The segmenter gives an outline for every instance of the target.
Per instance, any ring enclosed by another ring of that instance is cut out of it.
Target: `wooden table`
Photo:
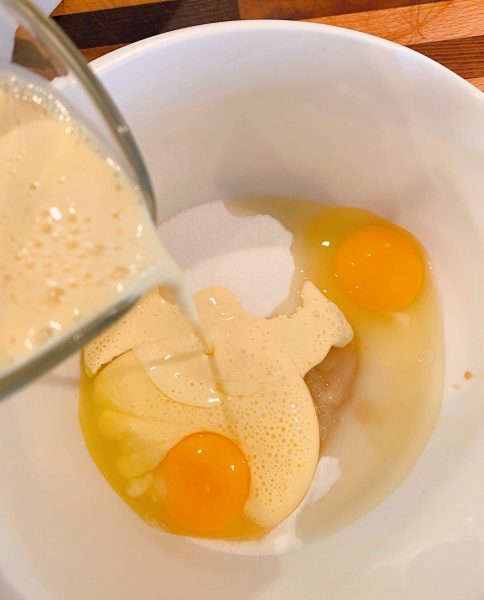
[[[63,0],[53,14],[56,21],[74,41],[87,59],[91,60],[126,44],[163,32],[189,26],[220,21],[247,19],[279,19],[304,20],[335,25],[369,33],[409,46],[441,63],[484,90],[484,0],[160,0],[156,2],[152,0]]]

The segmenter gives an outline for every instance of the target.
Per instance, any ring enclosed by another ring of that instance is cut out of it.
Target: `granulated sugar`
[[[159,225],[160,236],[167,249],[184,271],[190,287],[193,293],[210,286],[222,286],[232,291],[239,299],[243,308],[255,316],[266,317],[288,296],[294,269],[294,261],[290,249],[294,236],[277,220],[267,215],[233,216],[222,201],[200,205],[182,212]]]
[[[238,297],[244,309],[256,316],[268,317],[288,296],[295,266],[291,250],[293,235],[283,227],[281,223],[269,215],[236,216],[230,213],[223,202],[212,202],[189,209],[174,216],[159,226],[160,235],[166,247],[182,268],[193,292],[216,285],[228,288]],[[235,542],[213,539],[189,538],[193,543],[212,550],[241,555],[267,555],[280,554],[296,549],[303,544],[297,533],[297,520],[304,506],[313,504],[326,495],[340,475],[339,461],[331,457],[322,457],[319,463],[310,489],[297,509],[284,521],[261,539],[250,541]]]

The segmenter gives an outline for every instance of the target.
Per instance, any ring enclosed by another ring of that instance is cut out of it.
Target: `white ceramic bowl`
[[[299,552],[278,557],[248,558],[217,554],[148,528],[116,497],[92,464],[82,442],[77,422],[76,360],[69,363],[0,406],[0,561],[12,596],[39,599],[241,599],[345,599],[479,600],[484,595],[484,389],[483,366],[484,322],[482,309],[484,238],[484,98],[477,90],[439,65],[407,49],[363,34],[317,25],[262,21],[212,25],[180,31],[141,42],[97,60],[93,67],[113,95],[135,133],[152,174],[163,218],[198,202],[262,194],[298,196],[331,203],[359,206],[373,210],[409,228],[422,240],[431,255],[442,297],[445,322],[447,367],[443,409],[433,437],[415,468],[399,489],[373,511],[328,538],[310,542]],[[469,382],[463,379],[464,370],[477,374]]]

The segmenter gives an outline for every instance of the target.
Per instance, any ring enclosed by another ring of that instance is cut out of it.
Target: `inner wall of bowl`
[[[475,364],[480,339],[474,318],[483,323],[477,309],[482,288],[480,276],[484,228],[480,203],[484,190],[484,116],[482,95],[430,61],[396,45],[338,30],[307,25],[285,31],[284,24],[262,24],[235,32],[221,26],[215,36],[203,33],[185,43],[183,33],[176,33],[150,45],[141,55],[135,49],[125,52],[123,58],[137,74],[136,85],[128,86],[115,58],[100,59],[95,68],[119,104],[140,145],[154,183],[160,220],[201,202],[267,195],[307,198],[318,202],[367,208],[410,229],[427,246],[442,294],[446,326],[449,384],[463,371],[479,367]],[[461,347],[474,348],[467,356]],[[466,299],[465,315],[460,301]]]
[[[484,423],[480,402],[484,386],[479,376],[463,383],[463,371],[481,372],[483,322],[481,312],[484,224],[480,203],[484,195],[484,105],[479,93],[429,61],[402,48],[340,30],[308,25],[260,23],[203,27],[144,42],[97,61],[94,68],[112,94],[137,138],[152,176],[162,219],[197,203],[266,194],[297,197],[370,209],[411,229],[428,249],[442,297],[447,349],[447,369],[443,410],[430,445],[402,487],[378,508],[335,535],[306,546],[300,554],[255,560],[212,553],[149,528],[114,495],[93,465],[82,442],[77,419],[77,362],[73,360],[0,407],[0,469],[4,478],[0,491],[1,519],[0,562],[11,583],[27,597],[159,597],[161,589],[173,598],[293,598],[299,594],[302,581],[308,597],[319,598],[323,575],[326,593],[336,600],[349,597],[374,598],[381,590],[418,599],[435,583],[435,569],[420,568],[436,546],[447,552],[447,540],[469,539],[466,522],[473,523],[473,535],[484,541],[484,525],[479,526],[484,486],[471,470],[484,460],[484,444],[478,434]],[[462,543],[457,551],[471,563],[483,548]],[[400,574],[419,560],[409,579]],[[472,581],[475,590],[484,587],[483,578]],[[438,579],[452,589],[444,571]],[[462,384],[459,392],[450,388],[452,383]],[[398,566],[395,578],[388,576]]]

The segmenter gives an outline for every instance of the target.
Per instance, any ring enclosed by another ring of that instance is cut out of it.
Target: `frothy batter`
[[[180,280],[180,273],[162,246],[140,195],[120,169],[72,118],[61,102],[32,85],[21,85],[16,79],[0,78],[0,292],[0,370],[21,361],[53,339],[73,329],[123,299],[139,296],[154,285],[165,283],[176,285]]]

